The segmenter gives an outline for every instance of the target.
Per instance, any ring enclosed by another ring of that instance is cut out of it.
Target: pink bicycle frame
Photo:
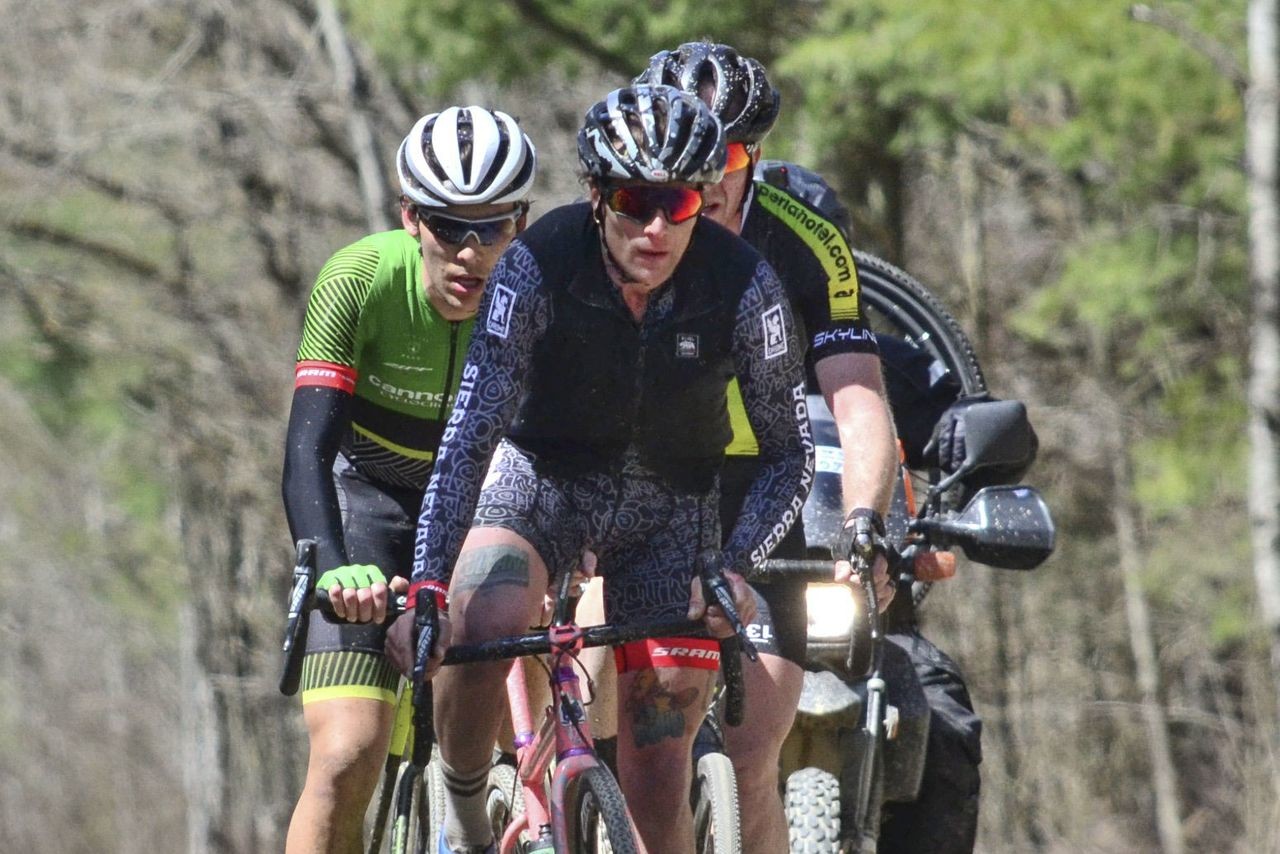
[[[548,706],[536,733],[524,676],[523,659],[516,658],[506,681],[514,731],[519,780],[524,792],[524,816],[515,818],[504,833],[499,850],[505,854],[514,852],[521,833],[527,831],[530,838],[537,839],[543,827],[550,826],[556,851],[568,850],[568,823],[564,810],[571,782],[586,769],[601,764],[596,756],[575,667],[582,644],[582,629],[572,624],[550,627],[552,705]],[[551,777],[551,795],[548,800],[546,781],[554,752],[555,764]]]

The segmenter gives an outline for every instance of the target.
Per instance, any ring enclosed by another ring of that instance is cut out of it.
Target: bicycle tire
[[[523,788],[512,765],[497,764],[490,771],[486,800],[486,807],[495,840],[501,844],[508,826],[513,822],[522,818],[525,810]]]
[[[433,840],[438,839],[444,821],[446,798],[446,791],[442,765],[437,751],[428,764],[423,776],[423,785],[428,806],[429,820],[429,838]]]
[[[571,782],[566,802],[569,831],[569,854],[639,854],[640,849],[633,833],[624,798],[613,775],[601,764],[586,769]]]
[[[434,840],[432,836],[429,807],[422,771],[410,763],[405,763],[396,786],[395,808],[387,850],[391,854],[430,854]]]
[[[822,769],[810,767],[793,772],[786,781],[785,807],[789,833],[789,849],[792,854],[838,854],[841,850],[841,792],[838,777]]]
[[[696,771],[697,796],[694,808],[695,843],[698,854],[741,854],[742,847],[739,800],[735,774],[732,763],[724,753],[708,753],[699,758]]]
[[[854,250],[855,263],[864,304],[872,315],[872,328],[902,337],[912,345],[926,350],[943,364],[959,384],[966,395],[978,394],[988,389],[972,343],[959,323],[930,290],[905,271],[869,253]]]

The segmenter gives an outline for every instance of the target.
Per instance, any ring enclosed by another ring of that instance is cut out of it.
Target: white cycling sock
[[[490,769],[489,763],[474,771],[457,771],[441,759],[441,765],[445,784],[446,806],[443,828],[447,844],[453,849],[466,850],[467,846],[486,845],[492,838],[492,830],[486,808],[487,783]]]

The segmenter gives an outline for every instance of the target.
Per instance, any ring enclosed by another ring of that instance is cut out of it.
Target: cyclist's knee
[[[305,711],[310,739],[310,756],[308,768],[308,785],[319,795],[336,798],[341,802],[364,803],[375,786],[386,753],[392,709],[389,704],[364,700],[337,700],[306,706]]]
[[[449,616],[452,624],[451,645],[480,642],[506,636],[521,634],[527,631],[531,620],[531,612],[517,596],[512,596],[510,601],[496,602],[488,598],[480,599],[456,599],[451,603]]]

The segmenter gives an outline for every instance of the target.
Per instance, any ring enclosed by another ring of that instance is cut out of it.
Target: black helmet
[[[654,183],[714,184],[722,178],[726,159],[726,149],[720,122],[702,101],[671,86],[642,84],[615,90],[588,110],[578,137],[578,155],[588,178],[606,182],[636,180]]]
[[[648,69],[635,79],[635,83],[668,84],[701,98],[710,97],[709,103],[714,113],[723,122],[726,141],[752,145],[761,142],[776,122],[780,104],[780,94],[770,83],[763,67],[758,61],[741,56],[735,49],[727,45],[702,41],[682,44],[674,50],[660,52],[651,57]]]

